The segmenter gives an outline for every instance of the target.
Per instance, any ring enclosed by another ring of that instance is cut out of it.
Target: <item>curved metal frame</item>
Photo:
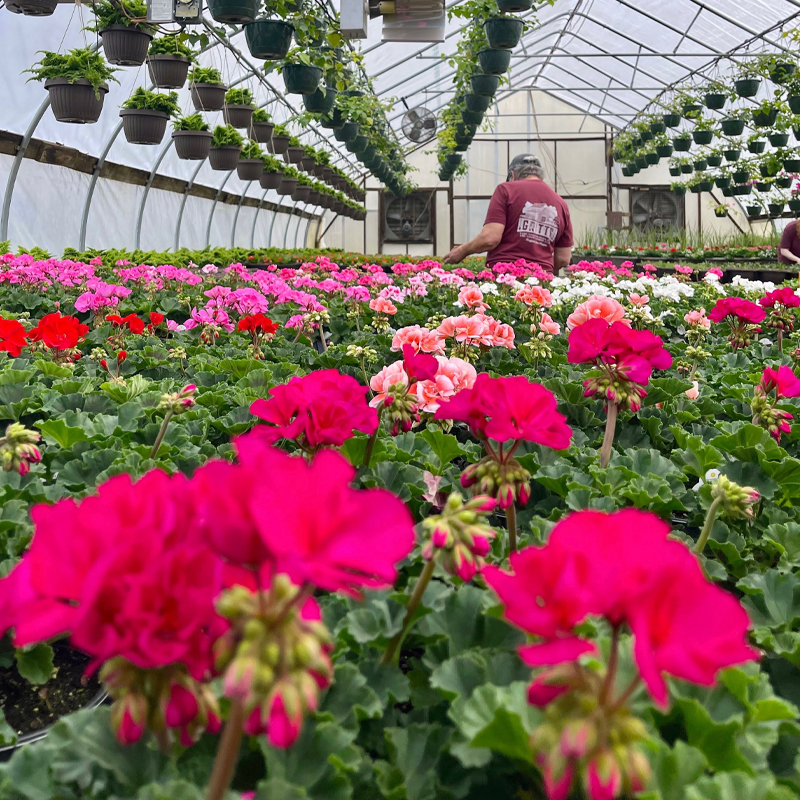
[[[298,246],[297,241],[299,233],[300,225],[303,217],[298,216],[298,220],[295,233],[294,240],[294,244],[293,246],[296,250]],[[305,212],[309,203],[303,202],[304,207],[302,211]]]
[[[148,195],[153,182],[157,174],[157,170],[173,143],[171,137],[168,142],[162,149],[148,177],[140,203],[135,224],[134,247],[135,250],[140,249],[141,233],[141,229],[144,211]]]
[[[200,160],[184,191],[176,221],[173,250],[177,252],[179,249],[180,233],[185,206],[197,175],[205,162]]]
[[[273,211],[273,215],[271,220],[270,225],[267,241],[267,247],[272,247],[272,235],[276,218],[282,207],[282,201],[283,197],[281,197],[276,205],[276,207]]]
[[[260,212],[268,190],[266,188],[262,194],[259,205],[254,216],[253,223],[251,228],[250,243],[249,245],[251,250],[254,248],[254,239],[256,227]]]
[[[235,236],[239,215],[247,193],[247,192],[254,181],[248,181],[246,186],[241,195],[239,203],[237,207],[232,225],[231,238],[231,248],[235,248]],[[258,208],[255,213],[258,214]]]
[[[297,206],[297,201],[293,201],[291,207],[288,211],[289,221],[287,221],[284,231],[283,240],[280,248],[285,249],[288,236],[288,232],[291,218],[293,216]]]
[[[206,234],[204,248],[209,248],[210,236],[211,227],[218,201],[227,182],[235,171],[236,170],[231,170],[226,175],[218,189],[213,202],[209,215],[206,228]]]

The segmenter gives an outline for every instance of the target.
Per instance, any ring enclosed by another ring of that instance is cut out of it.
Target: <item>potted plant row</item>
[[[189,76],[191,98],[196,110],[210,112],[222,110],[225,101],[226,89],[219,72],[216,68],[194,66]]]
[[[212,134],[209,129],[209,125],[199,113],[183,117],[180,117],[173,122],[173,129],[172,136],[178,157],[183,160],[193,160],[202,161],[208,157],[212,142]]]
[[[149,75],[152,82],[157,88],[166,89],[178,89],[183,87],[186,82],[190,66],[197,61],[194,50],[177,35],[169,35],[155,38],[150,42],[147,59]]]
[[[98,0],[90,5],[96,21],[88,29],[99,34],[101,38],[106,59],[113,64],[121,66],[141,66],[148,54],[148,48],[154,35],[154,26],[147,23],[147,7],[144,0]]]
[[[163,140],[169,118],[178,113],[177,93],[173,92],[162,94],[138,87],[122,105],[119,114],[122,119],[124,135],[130,144],[157,145]]]

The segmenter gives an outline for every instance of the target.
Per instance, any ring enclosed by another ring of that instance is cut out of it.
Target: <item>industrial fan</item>
[[[633,190],[631,200],[631,221],[634,228],[665,230],[677,229],[683,227],[683,198],[669,191],[651,191]]]
[[[433,197],[432,192],[416,191],[405,197],[385,198],[383,242],[432,242],[432,217],[431,204]]]
[[[418,144],[428,142],[435,136],[436,130],[436,119],[434,113],[423,107],[418,107],[407,110],[403,116],[401,125],[404,135],[411,141]]]

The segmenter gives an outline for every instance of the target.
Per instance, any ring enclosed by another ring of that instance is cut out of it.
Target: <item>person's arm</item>
[[[483,227],[480,233],[471,241],[453,248],[443,259],[443,263],[455,264],[459,263],[469,256],[478,253],[486,252],[491,250],[499,244],[502,238],[504,230],[504,225],[497,223],[487,223]]]
[[[571,260],[573,248],[570,246],[568,247],[556,247],[554,250],[554,270],[556,271],[567,268],[569,265]]]
[[[800,264],[800,259],[792,253],[789,249],[785,248],[781,248],[780,252],[782,256],[791,262]]]

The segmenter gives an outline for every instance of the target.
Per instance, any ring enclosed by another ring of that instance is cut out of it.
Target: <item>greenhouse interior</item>
[[[800,800],[800,293],[800,0],[0,0],[0,800]]]

